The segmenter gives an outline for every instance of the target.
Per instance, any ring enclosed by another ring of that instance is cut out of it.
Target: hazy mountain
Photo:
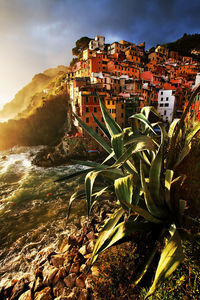
[[[0,118],[13,118],[17,117],[17,115],[22,113],[22,112],[27,110],[28,106],[31,110],[31,106],[33,108],[38,105],[38,104],[41,100],[42,97],[45,96],[44,90],[48,88],[49,88],[50,83],[59,75],[66,73],[68,70],[68,68],[64,66],[59,66],[56,68],[51,68],[43,72],[35,75],[30,83],[29,83],[16,94],[14,98],[11,102],[7,103],[0,112]]]

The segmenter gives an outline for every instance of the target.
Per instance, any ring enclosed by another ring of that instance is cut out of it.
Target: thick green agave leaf
[[[85,192],[87,201],[87,205],[88,215],[90,214],[91,208],[92,192],[94,183],[96,178],[99,174],[99,172],[97,171],[93,171],[89,173],[88,173],[85,179]]]
[[[186,139],[186,144],[189,144],[195,135],[199,132],[200,128],[200,124],[197,124],[187,136]]]
[[[157,248],[156,241],[155,239],[155,244],[153,245],[149,251],[149,252],[148,256],[146,256],[144,261],[136,270],[136,275],[134,279],[133,280],[133,284],[132,282],[131,287],[134,288],[141,280],[146,273],[157,251]],[[153,228],[152,229],[153,231]]]
[[[156,131],[155,133],[154,129],[151,124],[145,116],[141,113],[137,114],[136,114],[130,117],[130,118],[134,118],[137,119],[142,122],[145,126],[145,128],[149,128],[156,136]]]
[[[101,130],[108,138],[109,140],[111,137],[108,130],[107,129],[104,125],[105,124],[103,124],[98,120],[94,114],[92,114],[92,115],[94,119],[94,120],[97,124]]]
[[[127,204],[125,203],[132,204],[133,192],[133,176],[131,175],[128,176],[116,179],[114,184],[115,190],[115,192],[119,201],[120,201],[121,205],[124,209],[130,209],[125,205]]]
[[[122,132],[123,133],[113,135],[111,141],[112,147],[114,151],[116,158],[119,158],[122,154],[124,150],[124,133]]]
[[[76,164],[77,164],[90,167],[95,168],[98,170],[104,169],[108,167],[110,166],[104,164],[103,166],[101,163],[98,163],[94,161],[82,161],[76,160]]]
[[[153,198],[152,198],[149,190],[146,183],[143,170],[143,163],[141,159],[140,164],[140,172],[141,184],[143,189],[146,206],[150,214],[155,217],[159,219],[164,221],[167,217],[167,212],[161,207],[159,207]]]
[[[108,220],[108,222],[100,235],[94,250],[92,257],[92,262],[93,264],[99,254],[115,244],[121,240],[125,237],[130,235],[131,233],[136,232],[147,232],[151,230],[152,229],[152,225],[148,223],[142,222],[137,222],[133,220],[121,221],[123,222],[118,223],[120,219],[119,220],[119,216],[117,222],[113,222],[113,218],[111,221],[112,221],[112,225],[113,226],[109,226],[109,229],[106,227],[108,223],[111,225]]]
[[[92,171],[96,169],[96,167],[92,168],[90,168],[82,170],[76,172],[60,178],[54,181],[57,182],[68,180],[81,175],[89,173],[91,171]]]
[[[132,127],[133,135],[135,136],[140,134],[139,125],[139,123],[137,119],[132,118],[132,122],[130,123],[132,123]]]
[[[163,125],[159,124],[161,131],[161,139],[160,146],[156,155],[155,159],[152,161],[150,169],[149,178],[149,189],[151,196],[151,197],[157,205],[158,207],[163,205],[164,204],[164,200],[160,193],[161,189],[161,174],[163,163],[163,156],[164,136],[164,130]]]
[[[164,280],[171,275],[183,259],[184,257],[182,249],[181,240],[178,230],[174,230],[171,237],[167,243],[165,247],[162,252],[155,276],[154,281],[148,293],[145,298],[146,299],[150,296],[155,293],[156,290],[162,282]]]
[[[161,118],[161,117],[157,110],[152,106],[146,106],[141,109],[141,113],[146,117],[147,120],[149,117],[150,112],[151,112],[158,117],[159,117],[160,120]]]
[[[92,207],[92,196],[94,183],[97,177],[97,176],[102,175],[109,179],[111,179],[112,182],[123,175],[123,172],[119,169],[108,169],[106,170],[92,171],[88,173],[85,179],[85,191],[87,202],[88,211],[88,215],[89,215]]]
[[[188,154],[190,153],[191,149],[191,143],[187,145],[183,147],[183,148],[180,153],[179,153],[176,161],[174,165],[174,169],[176,169]]]
[[[91,260],[91,264],[92,262],[93,264],[97,257],[97,253],[99,253],[99,249],[102,248],[103,245],[109,236],[115,226],[116,226],[123,215],[124,214],[124,210],[125,209],[121,208],[117,210],[109,219],[102,230],[96,242],[92,256]]]
[[[115,166],[117,166],[125,163],[132,155],[141,151],[147,150],[154,151],[155,149],[154,142],[153,144],[152,140],[147,137],[144,136],[144,137],[140,139],[140,141],[136,138],[135,142],[132,143],[134,144],[130,146],[117,160],[114,165]]]
[[[84,129],[85,129],[87,133],[97,141],[108,153],[111,153],[112,151],[111,147],[107,144],[103,138],[96,133],[93,129],[88,126],[74,113],[73,114],[83,128]]]
[[[174,171],[172,170],[167,169],[165,175],[165,201],[169,209],[172,210],[171,201],[171,196],[170,194],[172,182],[174,174]]]
[[[108,112],[106,107],[102,100],[100,98],[98,94],[97,93],[99,100],[102,113],[105,123],[110,135],[113,136],[113,135],[121,133],[122,131],[121,127],[119,126]]]
[[[180,119],[174,119],[170,125],[169,128],[168,133],[168,137],[171,139],[174,134],[177,124],[180,122]]]
[[[68,208],[67,215],[67,219],[68,219],[71,212],[71,208],[72,204],[75,200],[79,200],[85,198],[85,189],[82,189],[78,191],[73,194],[70,198]]]
[[[102,163],[102,165],[103,165],[112,158],[116,159],[115,158],[115,154],[113,150],[112,153],[110,153]]]

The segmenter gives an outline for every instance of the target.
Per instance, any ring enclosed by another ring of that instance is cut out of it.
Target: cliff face
[[[45,145],[54,145],[59,142],[63,135],[65,130],[67,130],[70,125],[69,118],[69,109],[67,89],[66,74],[67,68],[61,66],[55,69],[48,69],[43,73],[35,75],[32,81],[16,95],[15,99],[5,106],[1,114],[8,117],[8,111],[10,116],[15,113],[15,119],[10,119],[8,122],[0,123],[0,150],[7,149],[16,145],[24,146]]]
[[[48,89],[49,86],[56,76],[66,73],[68,70],[68,68],[64,66],[59,66],[56,68],[52,68],[45,71],[34,76],[31,82],[28,84],[17,93],[12,101],[6,104],[0,112],[0,118],[15,118],[29,107],[29,109],[30,109],[36,106],[40,101],[44,94],[43,90]]]
[[[16,145],[24,146],[45,145],[52,145],[58,143],[59,139],[63,136],[64,132],[64,125],[66,121],[68,108],[67,93],[52,96],[52,97],[37,108],[35,110],[30,116],[26,118],[22,118],[18,120],[9,120],[8,122],[0,124],[0,150],[8,149]]]

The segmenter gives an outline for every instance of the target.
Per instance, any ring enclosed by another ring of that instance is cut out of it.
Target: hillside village
[[[152,51],[145,51],[145,42],[135,46],[134,43],[123,40],[109,44],[105,44],[105,37],[97,35],[94,39],[90,40],[86,48],[80,51],[70,68],[66,81],[72,109],[86,124],[98,132],[98,128],[92,116],[92,113],[99,120],[103,122],[99,103],[96,91],[102,99],[103,97],[106,106],[112,116],[120,126],[124,127],[128,125],[130,116],[140,111],[143,106],[154,106],[158,111],[165,122],[170,122],[175,118],[181,115],[187,102],[189,96],[193,87],[200,82],[200,63],[198,57],[198,53],[193,48],[191,56],[182,56],[176,51],[170,51],[165,46],[159,45]],[[194,120],[200,120],[200,95],[198,95],[192,109],[191,113]],[[84,135],[84,133],[76,120],[73,121],[77,129],[77,135]]]

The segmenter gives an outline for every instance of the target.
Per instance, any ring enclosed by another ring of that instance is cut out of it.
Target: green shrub
[[[142,232],[151,236],[151,242],[148,248],[148,252],[142,264],[136,268],[135,277],[130,286],[135,287],[143,277],[151,263],[156,253],[160,253],[160,257],[152,286],[148,292],[146,298],[153,294],[162,282],[172,274],[184,257],[182,247],[182,239],[193,239],[186,227],[186,222],[189,217],[185,214],[186,202],[180,198],[178,191],[186,178],[183,176],[176,177],[176,169],[190,152],[192,140],[200,129],[200,123],[191,129],[189,133],[185,130],[184,119],[192,102],[200,87],[192,95],[187,108],[181,119],[174,120],[167,131],[156,110],[151,107],[144,107],[140,113],[132,116],[132,127],[122,129],[109,114],[102,100],[99,98],[102,112],[106,127],[95,118],[97,124],[107,137],[108,142],[100,136],[75,115],[80,124],[109,154],[102,164],[90,162],[78,162],[91,167],[77,174],[87,173],[85,180],[85,189],[79,191],[72,195],[69,205],[69,214],[72,203],[77,199],[86,197],[88,213],[89,215],[99,196],[106,192],[115,193],[117,198],[117,209],[106,221],[101,233],[96,243],[91,262],[94,263],[100,253],[110,247],[130,236],[135,232]],[[157,116],[158,121],[154,123],[149,121],[152,113]],[[97,177],[103,178],[104,186],[98,186]],[[160,129],[160,135],[156,134],[155,129],[158,125]],[[107,163],[112,157],[116,161],[112,164]]]

